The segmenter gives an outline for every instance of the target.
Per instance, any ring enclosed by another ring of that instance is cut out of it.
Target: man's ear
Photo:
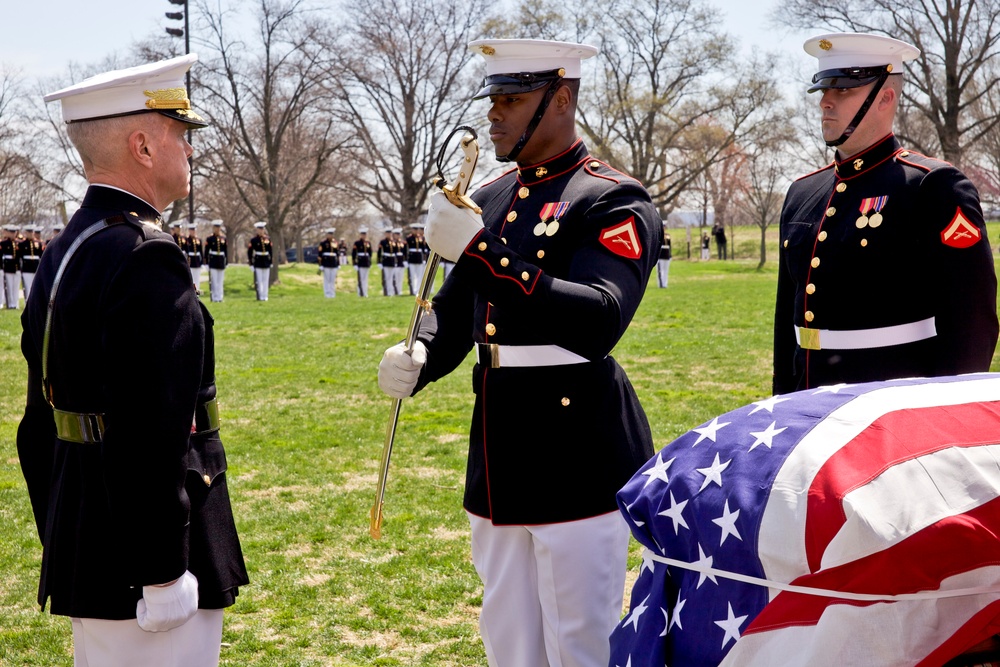
[[[884,109],[892,106],[896,100],[897,96],[894,88],[886,86],[880,91],[879,100],[879,105]]]
[[[573,96],[572,90],[567,85],[561,85],[554,95],[552,103],[560,113],[565,113],[572,108]]]
[[[128,136],[128,147],[130,156],[137,162],[145,167],[152,168],[153,164],[152,148],[149,134],[144,130],[135,130]]]

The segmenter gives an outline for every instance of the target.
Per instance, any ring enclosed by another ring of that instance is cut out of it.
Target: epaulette
[[[805,179],[830,169],[834,168],[835,164],[833,161],[825,166],[801,176],[795,179],[796,181]]]
[[[596,159],[589,155],[585,161],[584,171],[589,174],[595,177],[611,181],[617,184],[624,178],[630,180],[637,181],[639,180],[611,166],[606,162]],[[597,170],[602,168],[610,173],[598,173]]]
[[[948,166],[952,166],[952,164],[946,161],[921,154],[910,150],[904,149],[895,154],[895,158],[897,162],[905,164],[927,171]]]

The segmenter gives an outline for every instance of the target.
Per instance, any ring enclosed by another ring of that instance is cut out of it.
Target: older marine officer
[[[642,184],[591,156],[576,132],[575,117],[583,58],[594,56],[598,49],[587,45],[535,40],[481,40],[469,46],[486,60],[486,80],[475,98],[489,98],[490,137],[498,157],[513,168],[472,194],[483,215],[450,204],[443,193],[434,194],[426,221],[429,248],[456,265],[434,299],[431,313],[423,319],[412,357],[400,345],[386,351],[379,369],[379,385],[392,396],[405,397],[454,370],[474,348],[477,355],[472,384],[475,392],[464,503],[471,525],[473,561],[484,587],[480,629],[490,665],[504,667],[539,666],[607,667],[610,651],[609,635],[620,619],[629,534],[616,503],[616,492],[654,452],[648,421],[624,370],[610,354],[638,308],[659,253],[662,235],[660,218]]]
[[[819,60],[811,91],[821,91],[820,103],[822,138],[836,150],[833,163],[794,182],[786,195],[780,222],[779,272],[774,323],[773,391],[778,394],[822,385],[921,376],[938,376],[988,370],[997,340],[996,277],[977,190],[965,175],[952,165],[903,148],[892,133],[903,80],[904,63],[918,56],[917,48],[886,36],[836,33],[817,36],[805,42],[805,50]]]
[[[46,96],[46,101],[60,100],[69,137],[79,154],[90,185],[79,210],[43,254],[23,318],[22,350],[28,365],[27,406],[17,434],[17,448],[43,550],[38,602],[54,614],[71,616],[76,667],[203,667],[218,665],[224,608],[231,605],[247,578],[227,491],[225,453],[219,436],[215,394],[212,319],[197,297],[184,253],[161,227],[160,212],[188,194],[190,145],[185,132],[208,124],[190,108],[183,77],[198,57],[193,54],[128,69],[105,73]]]

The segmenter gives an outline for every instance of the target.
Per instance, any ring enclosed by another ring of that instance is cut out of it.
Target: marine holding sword
[[[395,398],[405,398],[454,370],[473,349],[478,358],[472,375],[475,396],[464,501],[471,525],[473,562],[484,584],[480,629],[490,665],[504,667],[557,665],[606,667],[610,652],[608,637],[621,615],[629,532],[616,506],[615,493],[654,452],[649,424],[624,371],[610,354],[636,311],[658,257],[663,225],[643,185],[592,157],[576,133],[575,116],[582,60],[596,55],[598,49],[586,45],[534,40],[477,40],[469,46],[486,60],[487,75],[476,99],[489,98],[490,135],[498,158],[516,167],[472,194],[483,214],[452,204],[444,192],[433,195],[426,223],[426,239],[432,251],[455,265],[421,322],[411,354],[403,343],[387,350],[379,367],[379,387]]]

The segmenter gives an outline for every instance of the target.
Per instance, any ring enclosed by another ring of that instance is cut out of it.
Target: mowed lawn
[[[356,297],[353,268],[341,270],[338,298],[325,300],[315,266],[285,265],[267,303],[254,300],[249,269],[241,264],[227,270],[226,302],[207,305],[215,318],[218,386],[234,509],[252,581],[226,615],[222,663],[230,666],[415,665],[462,667],[487,664],[476,629],[482,590],[469,556],[468,523],[461,505],[468,421],[473,401],[470,385],[471,356],[459,370],[403,404],[390,471],[381,541],[369,537],[369,518],[391,401],[377,388],[376,369],[384,348],[403,338],[413,305],[412,297],[381,297],[378,269],[372,269],[369,299]],[[776,270],[776,245],[771,238],[769,263],[759,272],[753,259],[672,262],[669,288],[658,290],[654,276],[632,325],[613,353],[628,372],[644,405],[659,449],[686,431],[722,413],[770,394],[771,332]],[[40,550],[16,454],[15,437],[24,402],[25,368],[19,349],[20,313],[0,312],[0,665],[71,665],[70,621],[41,612],[35,602]],[[586,337],[587,321],[564,323]],[[638,548],[633,542],[632,571],[638,570]],[[553,443],[573,456],[573,442]],[[739,241],[754,238],[748,229]]]

